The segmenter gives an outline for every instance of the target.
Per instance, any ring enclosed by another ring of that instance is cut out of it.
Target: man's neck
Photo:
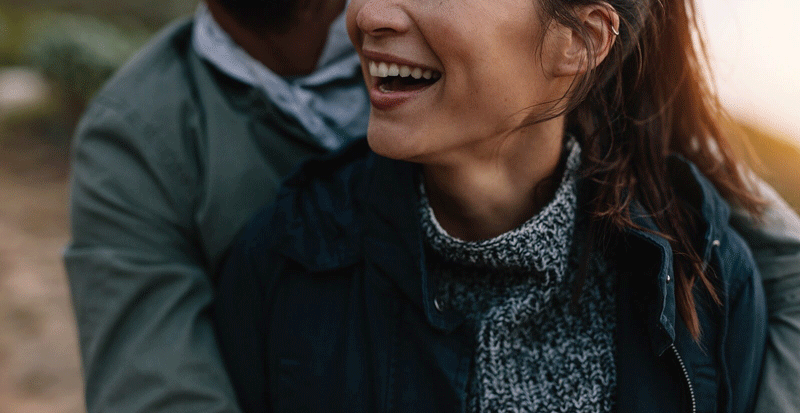
[[[210,13],[222,29],[247,53],[256,60],[281,77],[308,75],[314,71],[327,40],[328,31],[332,22],[341,11],[343,6],[335,10],[300,10],[293,24],[286,30],[278,32],[266,29],[256,30],[241,23],[223,7],[213,0],[208,0],[207,5]]]

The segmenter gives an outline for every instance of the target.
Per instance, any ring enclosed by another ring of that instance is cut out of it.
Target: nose
[[[356,18],[356,24],[361,32],[370,36],[377,37],[407,32],[411,25],[411,19],[398,0],[364,0],[360,7],[358,8]]]

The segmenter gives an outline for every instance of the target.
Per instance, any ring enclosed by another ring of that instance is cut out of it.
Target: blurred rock
[[[50,87],[45,79],[38,70],[27,67],[14,67],[10,68],[0,69],[0,120],[10,115],[37,109],[46,103],[50,97],[51,93]]]

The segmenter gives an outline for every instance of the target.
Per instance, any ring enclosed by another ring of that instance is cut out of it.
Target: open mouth
[[[420,90],[433,84],[441,78],[441,73],[434,70],[393,63],[380,62],[370,61],[369,66],[370,75],[377,80],[377,89],[383,93],[386,93]]]

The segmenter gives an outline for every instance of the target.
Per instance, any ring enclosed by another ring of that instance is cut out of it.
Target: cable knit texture
[[[613,412],[616,377],[614,358],[615,297],[613,269],[595,255],[590,259],[588,276],[576,311],[571,307],[574,281],[578,273],[580,250],[581,241],[585,231],[580,224],[576,230],[576,209],[577,174],[580,164],[580,147],[571,139],[566,146],[567,159],[564,175],[553,200],[531,219],[518,228],[491,239],[477,242],[467,242],[448,235],[438,223],[422,190],[421,218],[428,248],[430,275],[438,279],[439,301],[446,311],[460,311],[474,324],[477,337],[469,391],[469,410],[476,412]]]

